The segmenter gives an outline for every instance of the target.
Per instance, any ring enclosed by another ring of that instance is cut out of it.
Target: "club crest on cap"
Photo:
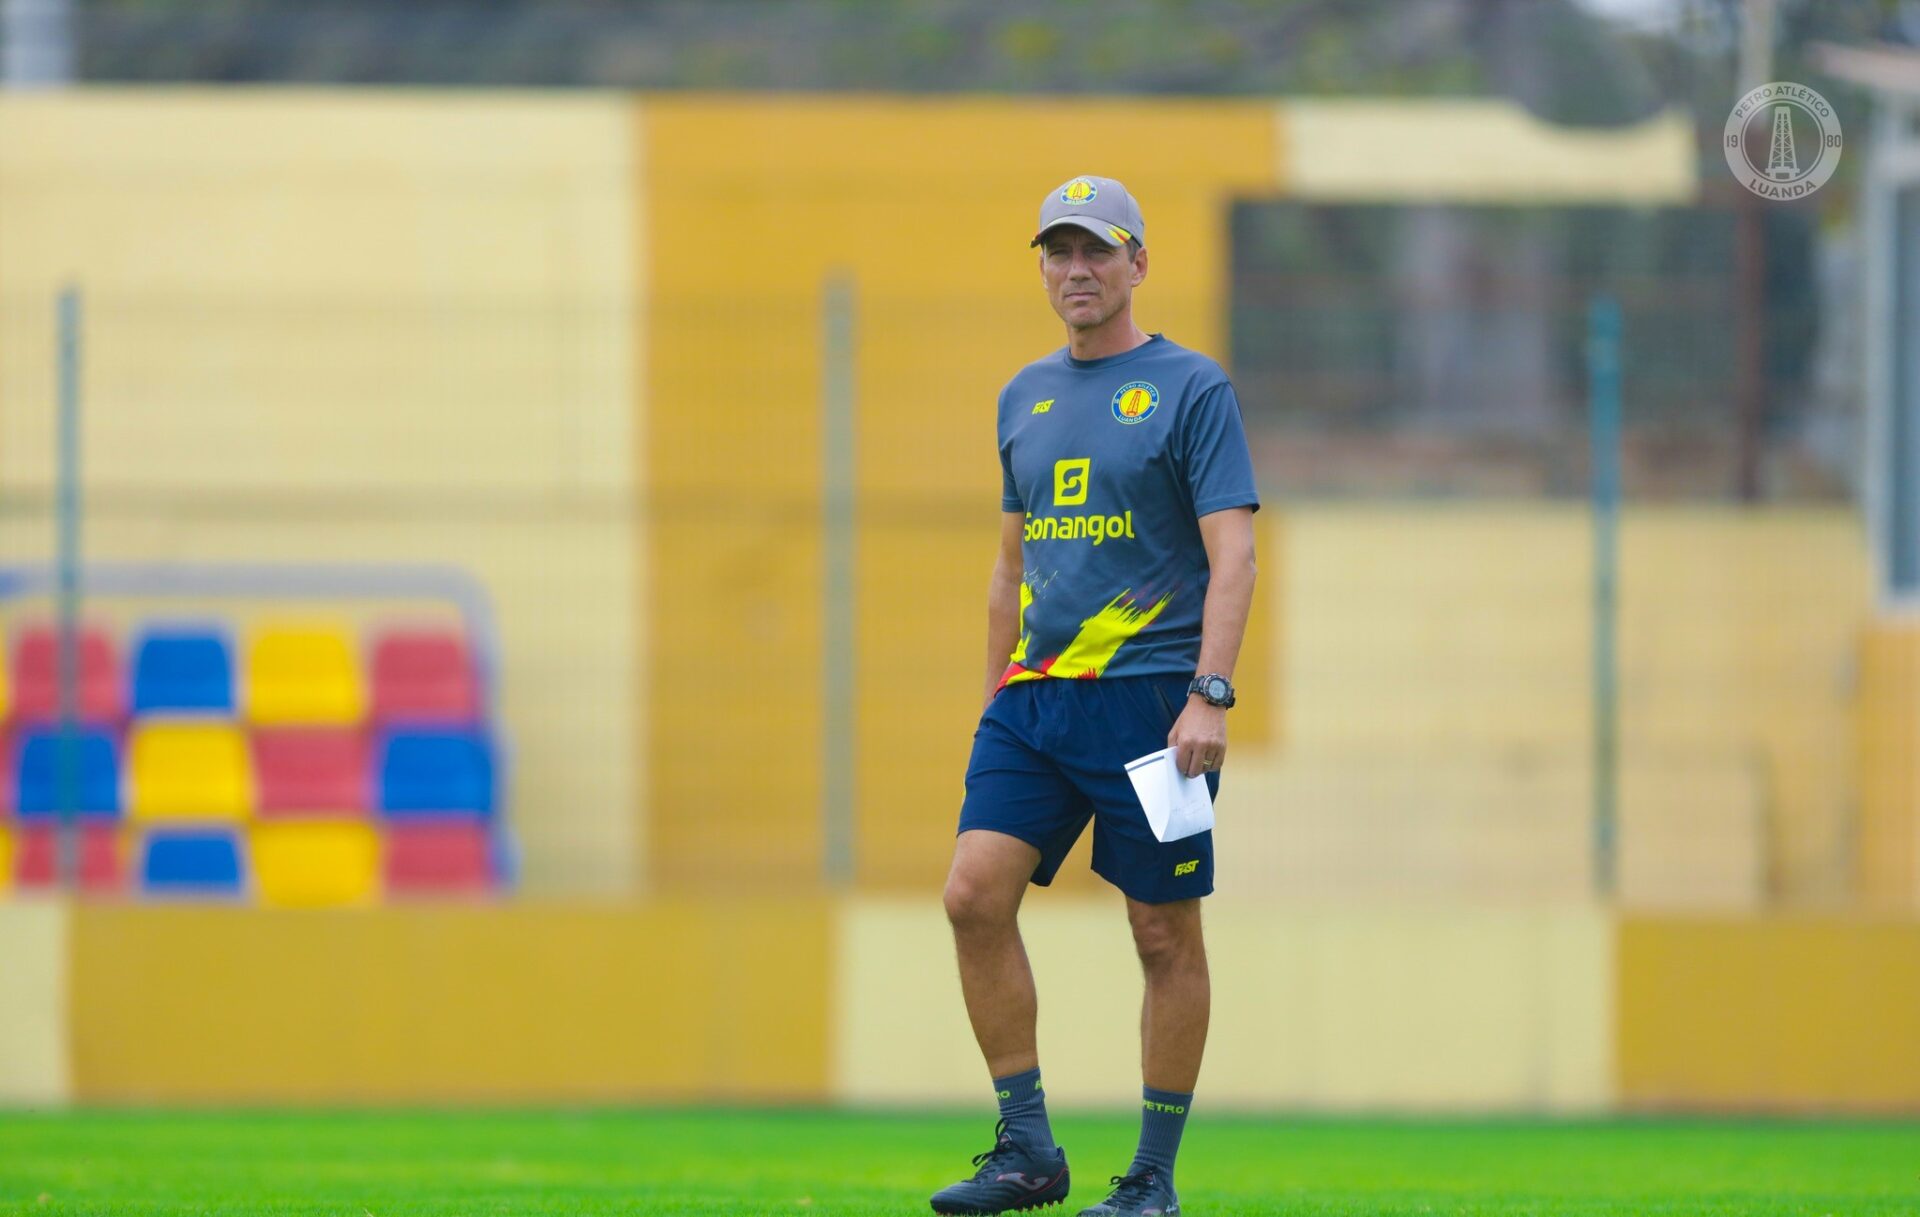
[[[1097,195],[1097,187],[1089,178],[1079,177],[1070,181],[1063,186],[1059,196],[1062,202],[1072,205],[1083,205],[1094,201]]]

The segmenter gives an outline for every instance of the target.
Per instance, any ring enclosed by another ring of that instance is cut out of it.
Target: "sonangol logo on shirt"
[[[1134,381],[1123,385],[1112,398],[1112,412],[1115,419],[1121,423],[1130,425],[1140,423],[1149,417],[1157,407],[1160,397],[1157,387],[1146,381]]]

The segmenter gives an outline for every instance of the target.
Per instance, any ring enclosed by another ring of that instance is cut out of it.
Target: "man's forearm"
[[[1231,679],[1244,636],[1256,579],[1256,570],[1252,552],[1223,563],[1212,570],[1203,608],[1202,639],[1196,674],[1220,674]]]
[[[1018,636],[1019,591],[1020,581],[1018,575],[1005,570],[1003,564],[996,563],[989,587],[986,670],[983,700],[990,701],[1003,676]]]

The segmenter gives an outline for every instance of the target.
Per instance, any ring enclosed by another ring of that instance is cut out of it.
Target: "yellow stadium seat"
[[[251,830],[253,872],[261,904],[276,907],[326,907],[368,904],[378,898],[381,859],[379,834],[373,825],[363,820],[326,820],[304,819],[259,822]]]
[[[127,774],[130,786],[129,810],[134,818],[149,820],[244,820],[252,814],[255,804],[255,787],[245,735],[236,724],[225,722],[179,721],[145,721],[136,723],[129,734]]]
[[[11,886],[14,869],[14,844],[11,832],[6,824],[0,822],[0,894],[4,894]]]
[[[287,624],[260,628],[252,632],[247,643],[243,679],[245,712],[251,721],[263,724],[353,724],[364,719],[368,707],[356,636],[349,626],[334,624]]]

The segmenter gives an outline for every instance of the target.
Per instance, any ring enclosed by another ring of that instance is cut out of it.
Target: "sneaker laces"
[[[1137,1173],[1110,1177],[1110,1184],[1115,1187],[1105,1203],[1116,1207],[1124,1207],[1144,1204],[1152,1195],[1152,1188],[1155,1176],[1154,1171],[1150,1167]]]
[[[974,1156],[971,1161],[978,1169],[974,1178],[978,1179],[995,1169],[997,1161],[1000,1157],[1015,1151],[1016,1147],[1008,1131],[1008,1121],[1002,1117],[996,1124],[995,1133],[995,1144],[990,1150]]]

